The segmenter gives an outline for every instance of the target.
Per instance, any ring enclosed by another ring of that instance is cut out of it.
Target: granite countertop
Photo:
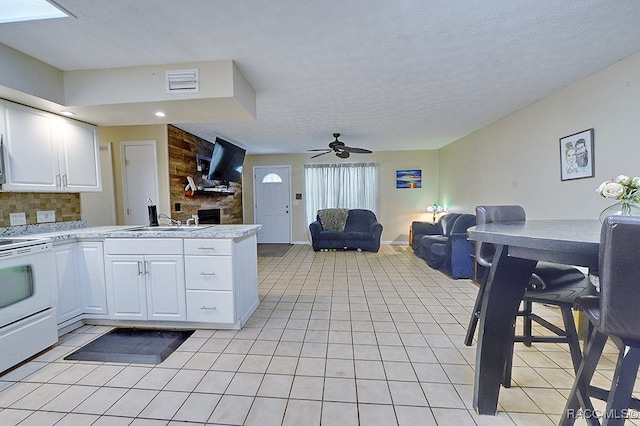
[[[262,227],[258,224],[242,225],[229,225],[171,226],[150,227],[141,225],[135,226],[130,225],[124,226],[103,226],[83,228],[74,223],[69,226],[61,225],[57,227],[24,229],[19,232],[0,232],[0,236],[36,236],[40,238],[48,238],[54,242],[77,239],[131,238],[239,238],[254,234]]]

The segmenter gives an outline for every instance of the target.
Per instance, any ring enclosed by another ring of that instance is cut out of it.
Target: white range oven
[[[17,238],[0,238],[0,373],[45,349],[57,342],[57,324],[54,304],[55,292],[54,284],[55,271],[51,240],[19,237]]]

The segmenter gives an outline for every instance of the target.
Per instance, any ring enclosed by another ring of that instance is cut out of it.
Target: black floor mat
[[[282,257],[294,246],[290,244],[271,243],[261,243],[257,245],[257,253],[258,257]]]
[[[126,328],[117,328],[92,341],[63,359],[68,360],[74,360],[131,363],[150,364],[159,364],[184,342],[195,330],[169,330]]]

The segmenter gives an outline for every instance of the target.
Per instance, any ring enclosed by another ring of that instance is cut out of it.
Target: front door
[[[258,231],[257,238],[258,243],[291,243],[291,192],[290,185],[291,171],[290,166],[254,166],[253,170],[254,182],[254,212],[255,222],[263,227]]]

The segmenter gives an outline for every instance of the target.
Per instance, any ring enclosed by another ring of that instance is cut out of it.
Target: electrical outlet
[[[55,222],[55,211],[37,211],[37,223],[42,223]]]
[[[24,212],[19,212],[21,213],[10,213],[10,226],[26,225],[26,216]]]

